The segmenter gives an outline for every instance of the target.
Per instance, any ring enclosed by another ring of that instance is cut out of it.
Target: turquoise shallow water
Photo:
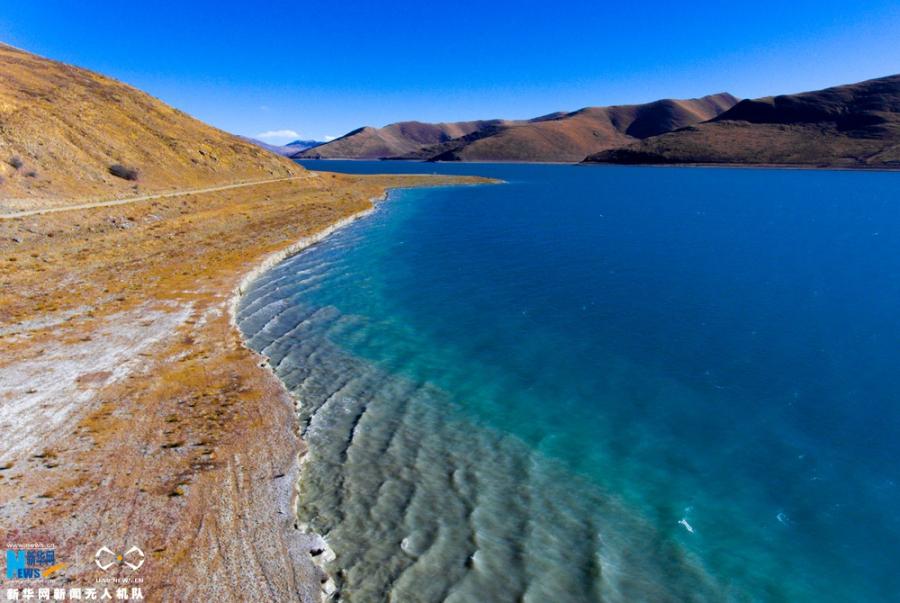
[[[508,185],[395,191],[379,211],[263,275],[241,302],[238,321],[251,346],[269,356],[277,373],[301,400],[300,419],[311,452],[301,480],[301,520],[326,536],[338,556],[333,568],[344,601],[894,601],[900,599],[900,495],[898,491],[900,416],[900,319],[900,173],[340,162],[310,162],[313,168],[362,172],[406,171],[480,174],[504,178]]]

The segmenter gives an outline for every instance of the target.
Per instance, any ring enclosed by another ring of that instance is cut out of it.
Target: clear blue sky
[[[523,118],[586,106],[641,102],[663,97],[691,97],[724,90],[743,97],[808,90],[900,72],[900,3],[896,1],[846,1],[670,2],[647,0],[632,6],[625,2],[489,2],[454,1],[342,2],[331,0],[296,0],[289,2],[132,2],[9,0],[0,9],[0,40],[46,56],[94,69],[133,84],[197,117],[229,131],[254,136],[266,131],[291,130],[308,139],[335,136],[362,125],[380,125],[399,120],[445,121],[484,118]]]

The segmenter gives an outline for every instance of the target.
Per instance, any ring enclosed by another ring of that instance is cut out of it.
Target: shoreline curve
[[[271,253],[245,274],[233,291],[227,302],[230,326],[237,335],[240,345],[248,351],[281,387],[283,393],[295,402],[293,410],[295,422],[291,427],[294,431],[299,425],[296,413],[299,400],[283,383],[274,371],[267,357],[255,351],[247,345],[237,321],[238,304],[253,282],[266,272],[285,260],[299,254],[344,228],[374,213],[379,203],[386,201],[389,197],[391,189],[386,189],[381,196],[370,198],[372,206],[343,218],[313,234],[302,237],[284,249]],[[297,454],[291,469],[290,480],[293,485],[290,490],[290,500],[287,506],[293,514],[292,524],[294,533],[285,534],[287,538],[301,537],[307,541],[300,546],[300,550],[309,550],[311,545],[322,553],[312,557],[312,564],[327,578],[321,583],[320,601],[332,595],[336,589],[335,583],[324,567],[336,558],[326,539],[320,534],[303,528],[299,522],[298,514],[300,479],[301,470],[307,459],[308,451],[301,437],[297,435],[301,448]],[[295,553],[291,546],[292,558]]]

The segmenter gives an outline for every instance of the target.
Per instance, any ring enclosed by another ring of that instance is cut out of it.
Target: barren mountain
[[[436,146],[425,148],[407,158],[417,157],[430,160],[574,162],[600,150],[619,146],[640,139],[712,118],[733,105],[738,100],[726,92],[697,99],[683,100],[661,100],[647,104],[603,107],[592,107],[569,113],[557,113],[523,122],[511,122]]]
[[[742,101],[713,120],[588,157],[587,162],[641,164],[737,164],[819,166],[866,168],[900,168],[900,74],[812,92]]]
[[[260,140],[250,137],[237,135],[241,139],[254,144],[274,153],[287,157],[292,157],[303,151],[323,144],[322,142],[309,140],[298,140],[282,145],[278,145],[270,144]]]
[[[362,127],[330,142],[299,153],[296,158],[319,159],[345,158],[354,159],[376,159],[404,155],[416,151],[424,146],[437,144],[503,123],[501,120],[492,120],[433,124],[414,121],[399,122],[380,128]]]
[[[290,176],[304,171],[295,163],[201,122],[128,85],[90,71],[37,56],[0,43],[0,199],[25,199],[129,196],[134,194]]]
[[[639,139],[712,118],[733,105],[738,100],[726,93],[689,100],[663,100],[641,105],[585,108],[571,113],[558,112],[529,120],[512,121],[502,120],[432,124],[417,122],[401,122],[378,129],[367,127],[356,130],[332,142],[302,153],[296,157],[313,158],[397,159],[489,161],[580,161],[591,153],[633,142]]]
[[[303,151],[312,148],[322,145],[325,142],[314,140],[295,140],[282,147],[284,148],[293,150],[292,155]]]

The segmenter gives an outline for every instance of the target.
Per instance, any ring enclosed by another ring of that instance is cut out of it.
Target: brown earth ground
[[[327,578],[314,562],[322,555],[322,540],[295,530],[292,500],[303,443],[297,437],[293,401],[259,356],[244,347],[229,317],[229,301],[242,277],[268,256],[342,219],[367,209],[387,188],[482,181],[475,179],[420,176],[357,176],[311,173],[307,177],[242,188],[0,220],[0,408],[0,525],[17,528],[6,539],[55,544],[58,561],[68,565],[41,586],[93,587],[101,577],[143,578],[143,593],[149,601],[317,601],[328,587]],[[146,553],[146,562],[136,573],[119,565],[104,574],[92,562],[102,545],[121,553],[135,544]]]

